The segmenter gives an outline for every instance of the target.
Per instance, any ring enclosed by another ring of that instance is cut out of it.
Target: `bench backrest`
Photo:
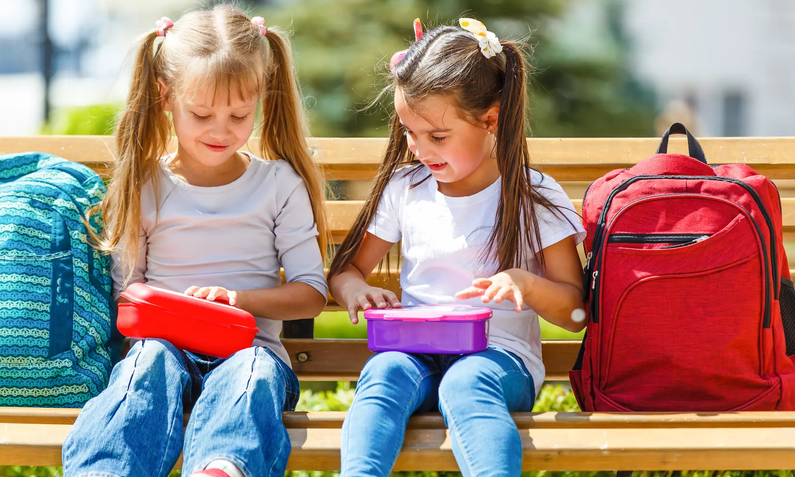
[[[578,211],[581,207],[582,196],[588,184],[611,170],[629,167],[654,153],[659,142],[657,138],[611,138],[591,139],[569,138],[531,138],[528,143],[535,167],[555,178],[568,193]],[[331,230],[336,244],[342,241],[359,212],[386,146],[386,140],[381,138],[311,138],[310,143],[328,181],[341,181],[340,196],[327,202]],[[706,138],[700,140],[710,164],[745,163],[774,180],[781,192],[782,200],[785,246],[795,245],[795,142],[793,138]],[[347,343],[345,360],[338,359],[340,342],[313,342],[305,339],[313,337],[313,319],[285,323],[284,337],[301,339],[288,345],[295,366],[316,377],[325,379],[357,375],[369,352],[363,344]],[[109,136],[35,136],[31,137],[0,137],[0,154],[34,151],[49,152],[87,165],[107,177],[114,152],[114,138]],[[576,343],[555,344],[554,353],[544,353],[549,376],[564,375],[576,354]],[[369,280],[372,284],[400,293],[398,270],[375,272]],[[681,138],[671,139],[670,152],[686,152],[686,142]],[[258,148],[258,140],[252,138],[247,147],[256,152]],[[330,299],[326,311],[339,310],[339,306]],[[176,148],[176,141],[172,141],[171,149]]]

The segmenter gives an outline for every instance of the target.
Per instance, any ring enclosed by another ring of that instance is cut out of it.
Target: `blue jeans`
[[[108,388],[86,404],[63,445],[64,476],[167,476],[183,451],[183,475],[189,475],[217,459],[225,459],[237,465],[246,476],[283,476],[291,447],[287,432],[282,423],[282,412],[294,409],[299,397],[299,383],[293,371],[266,347],[253,347],[239,351],[227,359],[217,359],[181,351],[162,340],[145,340],[135,344],[126,357],[113,369]],[[192,414],[183,433],[183,412],[192,408]]]
[[[510,412],[531,411],[534,403],[535,393],[533,380],[523,363],[514,354],[495,347],[490,347],[485,351],[468,355],[407,354],[398,352],[385,352],[374,355],[365,365],[358,383],[352,404],[342,428],[341,459],[343,477],[389,475],[402,446],[409,417],[415,412],[440,411],[450,432],[454,456],[464,476],[520,476],[522,461],[522,441]]]

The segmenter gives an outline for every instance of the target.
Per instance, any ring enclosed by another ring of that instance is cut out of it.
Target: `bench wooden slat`
[[[345,200],[341,201],[331,201],[327,202],[328,219],[334,242],[340,244],[347,234],[364,204],[364,201],[352,200]],[[786,197],[781,199],[784,240],[789,241],[795,240],[795,198],[790,198]],[[582,214],[582,199],[574,198],[572,202],[578,214]],[[790,263],[795,266],[795,254],[791,259]]]
[[[291,359],[294,370],[301,380],[310,381],[356,381],[363,366],[372,353],[367,347],[367,340],[300,339],[283,339],[282,341]],[[577,340],[548,340],[542,342],[542,353],[549,381],[568,381],[568,373],[576,360],[581,342]]]
[[[791,466],[795,455],[795,448],[790,444],[795,437],[795,428],[731,429],[677,429],[650,429],[640,433],[634,429],[585,429],[574,431],[566,429],[520,430],[523,447],[523,470],[635,470],[644,469],[667,470],[700,469],[779,469]],[[452,454],[449,436],[446,430],[408,430],[394,470],[416,471],[427,469],[454,471],[458,469]],[[339,431],[331,429],[292,430],[288,431],[294,446],[287,468],[322,470],[339,469]]]
[[[591,181],[614,169],[628,167],[653,154],[660,140],[654,138],[529,138],[528,143],[534,164],[560,181]],[[795,169],[786,165],[792,160],[791,151],[795,150],[795,138],[779,137],[775,138],[704,138],[700,141],[711,164],[746,163],[772,179],[795,179]],[[325,171],[327,178],[341,180],[368,180],[373,178],[386,145],[385,138],[309,138],[310,147],[315,148],[317,161]],[[81,136],[79,140],[72,136],[31,136],[27,137],[0,137],[0,154],[29,151],[39,151],[53,153],[74,161],[86,163],[101,169],[100,164],[111,162],[115,145],[112,136]],[[683,138],[673,138],[670,142],[670,150],[683,152],[687,149]],[[256,152],[259,140],[251,139],[247,146]],[[176,144],[173,140],[170,150],[175,150]]]
[[[691,426],[684,422],[680,427],[647,428],[641,433],[635,428],[590,427],[586,428],[520,428],[524,453],[523,470],[635,470],[644,469],[667,470],[700,469],[776,469],[789,468],[795,460],[795,427],[722,427],[713,421],[714,427]],[[6,465],[61,465],[61,447],[71,425],[6,423],[0,425],[0,462]],[[409,428],[395,470],[457,470],[448,432],[440,428]],[[339,470],[340,429],[327,427],[288,428],[293,449],[288,464],[289,469],[314,470]],[[558,416],[553,414],[548,417],[553,420]],[[656,416],[637,415],[640,418]]]
[[[778,411],[774,412],[694,413],[653,412],[649,413],[594,413],[572,412],[531,412],[511,413],[518,428],[522,429],[571,428],[569,429],[654,428],[741,428],[795,427],[795,412]],[[73,425],[81,409],[21,408],[0,408],[0,424],[42,424]],[[342,411],[307,412],[305,411],[283,412],[283,421],[286,427],[293,429],[315,428],[340,429],[347,413]],[[414,415],[410,418],[407,429],[446,429],[445,422],[438,412]],[[190,415],[185,414],[185,424]]]
[[[623,428],[754,428],[777,427],[795,427],[795,412],[751,412],[717,413],[595,413],[571,412],[526,412],[512,414],[518,429],[575,429],[596,428],[600,429]],[[288,428],[341,428],[347,412],[296,412],[284,413],[283,421]],[[445,429],[446,425],[440,413],[426,413],[416,415],[410,418],[407,429]],[[0,414],[0,423],[3,418]]]

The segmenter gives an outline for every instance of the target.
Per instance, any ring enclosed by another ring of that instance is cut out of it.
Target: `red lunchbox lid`
[[[365,310],[364,315],[365,319],[372,320],[401,321],[436,321],[467,322],[482,321],[492,318],[492,313],[491,309],[483,307],[474,307],[466,305],[420,305],[411,307],[382,309],[371,309]]]
[[[206,321],[211,317],[211,322],[225,326],[256,327],[255,319],[249,312],[219,301],[212,301],[187,295],[169,290],[140,283],[136,283],[129,286],[121,295],[132,303],[136,304],[160,307],[172,313],[191,315],[196,319]]]
[[[126,336],[139,339],[153,338],[164,339],[180,349],[225,358],[237,351],[251,346],[258,331],[255,318],[248,312],[230,305],[190,296],[169,290],[138,283],[129,286],[121,295],[131,303],[120,303],[117,324],[119,331]]]

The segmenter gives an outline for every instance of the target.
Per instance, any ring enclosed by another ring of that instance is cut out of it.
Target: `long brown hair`
[[[158,37],[156,30],[144,35],[138,46],[130,92],[116,132],[117,155],[113,168],[107,196],[101,207],[108,226],[104,237],[98,238],[101,249],[108,252],[122,250],[122,268],[128,281],[138,254],[137,240],[141,224],[140,196],[143,185],[150,180],[157,189],[159,160],[166,153],[170,134],[170,121],[163,108],[158,80],[164,81],[169,95],[178,97],[193,92],[197,87],[214,88],[214,92],[227,91],[229,97],[236,92],[242,98],[260,95],[263,115],[259,155],[268,160],[285,159],[301,177],[307,188],[319,234],[318,241],[324,258],[329,241],[324,202],[324,181],[319,169],[313,161],[305,137],[308,133],[301,103],[299,87],[295,78],[289,40],[278,29],[269,27],[264,40],[261,31],[244,12],[230,5],[218,5],[213,10],[189,12],[173,24],[155,50],[154,44]]]
[[[536,205],[553,210],[556,215],[566,217],[531,184],[533,169],[526,140],[526,89],[528,70],[525,54],[526,47],[522,42],[501,40],[503,52],[487,59],[481,52],[477,41],[472,34],[458,27],[442,26],[431,30],[409,48],[405,56],[390,73],[390,83],[378,97],[399,87],[408,105],[415,105],[431,96],[439,95],[452,97],[462,118],[474,121],[495,104],[499,104],[495,151],[501,179],[501,190],[495,226],[490,235],[483,258],[495,257],[500,270],[523,266],[529,261],[528,250],[539,254],[540,262],[544,263],[543,250],[534,250],[541,241],[535,210]],[[387,150],[379,168],[372,191],[349,233],[337,252],[329,270],[329,277],[339,273],[352,261],[373,218],[386,186],[399,167],[408,164],[418,164],[406,173],[419,173],[424,169],[409,150],[402,127],[396,115],[392,121]]]

